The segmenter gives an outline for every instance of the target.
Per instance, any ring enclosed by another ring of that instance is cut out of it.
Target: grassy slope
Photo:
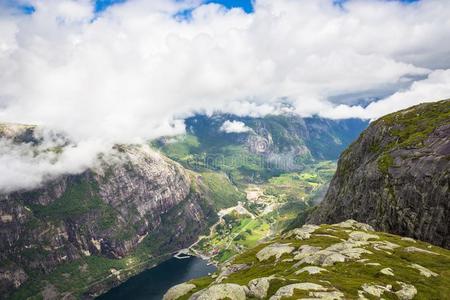
[[[153,146],[159,149],[166,155],[172,159],[180,163],[187,168],[199,172],[217,171],[226,173],[235,184],[245,183],[257,179],[267,179],[274,175],[281,174],[281,171],[266,167],[265,159],[261,156],[251,153],[244,145],[232,144],[225,145],[221,143],[214,145],[210,143],[206,144],[201,143],[195,135],[187,134],[182,136],[176,137],[169,142],[163,145],[153,142]]]
[[[422,147],[425,140],[435,129],[443,125],[449,124],[450,116],[450,100],[445,100],[437,102],[421,104],[404,110],[387,115],[374,122],[374,125],[381,123],[388,129],[388,135],[395,139],[394,141],[382,147],[378,144],[374,144],[371,151],[379,154],[378,162],[378,166],[381,171],[386,174],[389,168],[394,162],[390,153],[392,150],[406,148],[418,148]]]
[[[279,232],[296,220],[298,215],[305,211],[310,205],[310,201],[315,198],[317,194],[329,181],[335,170],[335,163],[327,161],[312,165],[304,171],[283,174],[269,179],[266,183],[258,186],[252,185],[249,190],[259,189],[263,194],[255,201],[248,201],[238,197],[242,196],[222,174],[213,172],[202,173],[202,182],[213,181],[208,187],[217,194],[215,207],[224,208],[225,203],[230,207],[238,203],[226,199],[240,200],[248,210],[255,215],[254,220],[247,214],[240,215],[234,212],[224,217],[223,222],[215,227],[211,235],[202,239],[195,249],[211,257],[216,261],[223,262],[240,252],[256,245],[264,238],[273,232]],[[275,204],[274,210],[266,213],[265,206]]]
[[[310,238],[302,241],[291,238],[285,238],[279,237],[267,243],[262,244],[235,257],[231,263],[238,264],[246,264],[251,266],[249,269],[237,272],[229,276],[223,283],[234,283],[245,286],[250,280],[273,275],[280,279],[271,281],[268,297],[272,295],[281,287],[291,283],[308,282],[315,283],[337,289],[345,294],[346,299],[358,299],[358,291],[364,283],[383,285],[393,284],[394,290],[401,288],[397,281],[413,284],[418,292],[414,299],[450,299],[450,251],[418,241],[414,242],[403,240],[399,236],[378,232],[370,232],[380,237],[379,241],[388,241],[401,246],[393,251],[391,255],[375,249],[370,245],[365,247],[373,253],[364,255],[360,258],[366,258],[372,263],[379,263],[381,266],[368,266],[363,263],[354,261],[339,263],[325,268],[328,272],[312,275],[305,273],[295,274],[296,271],[307,265],[305,264],[298,267],[294,267],[295,262],[283,261],[294,256],[287,254],[283,255],[277,263],[274,258],[261,263],[256,257],[256,253],[271,243],[287,243],[297,248],[302,245],[318,246],[324,248],[339,242],[339,239],[348,239],[348,232],[341,228],[330,225],[322,225]],[[190,293],[179,299],[188,299],[189,295],[214,283],[213,277],[205,277],[190,281],[198,287]],[[418,264],[429,269],[438,274],[438,276],[428,278],[420,274],[419,271],[410,267],[411,263]],[[409,253],[403,249],[408,246],[412,246],[439,254],[437,255],[422,253]],[[393,268],[394,277],[381,274],[380,270],[387,267]],[[385,292],[382,298],[389,299],[398,299],[393,293]],[[325,234],[337,237],[321,236],[316,234]],[[376,299],[369,295],[365,295],[370,299]]]
[[[238,188],[232,184],[225,174],[217,172],[208,171],[200,173],[202,182],[206,185],[210,200],[215,208],[220,209],[230,207],[237,205],[239,201],[245,201],[245,194],[238,190]]]

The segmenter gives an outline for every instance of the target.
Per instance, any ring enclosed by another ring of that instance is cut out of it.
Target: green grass
[[[98,222],[101,229],[105,229],[114,225],[116,218],[116,212],[100,198],[97,192],[97,187],[92,183],[83,180],[80,182],[70,184],[70,185],[62,196],[51,203],[47,205],[42,205],[36,204],[30,205],[31,210],[36,218],[46,220],[63,220],[68,218],[75,217],[94,211],[98,211],[100,215]]]
[[[436,128],[449,123],[450,119],[450,100],[444,100],[438,102],[421,104],[398,112],[393,113],[383,117],[375,122],[376,123],[382,122],[388,126],[389,126],[389,133],[393,136],[397,138],[396,142],[390,144],[381,151],[388,151],[395,148],[403,148],[418,147],[422,146],[424,141]]]
[[[210,140],[204,140],[200,141],[199,138],[191,134],[187,134],[174,138],[169,142],[164,143],[160,140],[152,142],[152,146],[157,148],[170,158],[180,163],[187,168],[199,172],[218,171],[226,173],[233,183],[241,187],[246,184],[252,182],[260,182],[268,179],[273,176],[281,174],[283,170],[277,168],[277,166],[270,162],[262,155],[250,152],[245,144],[233,143],[225,143],[216,137],[209,136]]]
[[[237,205],[239,201],[245,201],[245,195],[241,192],[238,189],[227,177],[225,174],[216,172],[202,172],[201,175],[201,179],[203,183],[207,186],[213,206],[218,209],[226,208],[231,207]]]
[[[275,293],[280,287],[293,283],[304,282],[316,283],[331,289],[336,289],[344,293],[346,299],[358,299],[358,291],[364,283],[387,286],[392,284],[394,291],[400,289],[399,281],[415,285],[418,292],[414,299],[449,299],[450,291],[450,251],[418,241],[414,243],[400,239],[401,237],[386,233],[376,232],[379,237],[379,241],[388,241],[401,246],[387,254],[374,248],[373,245],[363,246],[373,254],[363,254],[361,258],[366,258],[373,262],[377,262],[381,266],[369,266],[359,262],[351,261],[323,267],[328,271],[313,275],[306,273],[295,274],[295,272],[304,266],[293,267],[296,261],[292,262],[283,261],[284,258],[293,258],[290,254],[285,255],[277,263],[273,258],[267,261],[259,262],[256,257],[256,253],[271,243],[288,243],[292,246],[297,247],[304,245],[318,246],[324,248],[348,238],[348,234],[344,229],[330,225],[323,225],[307,240],[284,239],[279,237],[269,243],[261,244],[238,255],[231,262],[235,264],[248,264],[250,268],[231,274],[222,282],[247,285],[250,280],[273,275],[279,279],[271,281],[269,292],[269,297]],[[439,277],[424,277],[416,270],[410,267],[410,263],[416,263],[439,274]],[[405,252],[403,247],[412,246],[437,253],[438,255]],[[205,277],[192,282],[199,282],[203,284],[195,289],[191,294],[211,284],[210,277]],[[387,267],[392,268],[395,275],[394,277],[381,274],[380,270]],[[397,299],[394,293],[384,292],[383,299]],[[336,237],[319,236],[316,234],[328,234]],[[295,296],[308,295],[299,291]],[[376,299],[369,296],[368,299]]]
[[[135,274],[147,266],[149,266],[159,260],[152,260],[147,256],[140,256],[138,251],[124,259],[112,259],[96,256],[87,256],[71,262],[61,264],[48,275],[37,274],[29,279],[10,299],[40,299],[40,291],[44,288],[46,284],[51,284],[55,286],[60,293],[69,292],[77,298],[81,298],[81,295],[87,291],[94,283],[107,286],[112,284],[116,279],[111,274],[110,270],[113,269],[121,271],[121,276],[125,277]]]
[[[400,149],[415,149],[423,147],[425,142],[428,138],[437,128],[450,123],[450,99],[436,102],[420,104],[382,117],[371,124],[370,128],[378,127],[380,134],[374,136],[373,140],[369,140],[368,150],[377,160],[379,170],[384,174],[389,174],[389,168],[393,166],[393,151]],[[356,144],[360,144],[366,133],[362,133],[356,142],[355,142],[342,153],[339,169],[341,174],[348,175],[351,171],[353,167],[349,155]]]
[[[144,269],[162,261],[168,258],[175,249],[172,240],[177,232],[174,233],[173,222],[187,226],[183,230],[183,237],[192,237],[203,233],[193,224],[185,224],[183,211],[187,210],[185,206],[190,204],[186,201],[173,208],[162,217],[161,226],[150,234],[138,245],[136,249],[123,258],[119,259],[113,259],[94,255],[90,256],[85,256],[74,261],[60,264],[48,274],[35,271],[27,272],[31,276],[14,294],[11,299],[39,299],[41,290],[49,283],[55,286],[60,293],[69,292],[76,298],[81,298],[84,293],[94,286],[96,287],[100,286],[107,289],[117,282],[116,278],[111,276],[111,269],[115,269],[121,271],[121,278],[127,278],[138,273]],[[44,252],[40,249],[28,249],[29,255],[35,258],[40,256],[51,254]],[[210,216],[206,215],[205,227],[215,221],[209,219]]]
[[[379,157],[377,161],[379,170],[384,174],[388,174],[389,168],[393,166],[394,162],[394,160],[392,156],[388,153],[384,153]]]
[[[156,141],[152,143],[153,146],[161,149],[166,155],[175,160],[183,162],[186,162],[192,159],[194,153],[197,153],[200,146],[200,144],[196,136],[188,134],[187,135],[183,135],[171,138],[168,138],[167,142],[163,144],[158,144]]]

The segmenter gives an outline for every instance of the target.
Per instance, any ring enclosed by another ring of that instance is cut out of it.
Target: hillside
[[[317,224],[339,222],[350,218],[370,224],[377,229],[426,241],[442,247],[450,248],[450,127],[450,99],[438,102],[423,104],[385,116],[372,123],[350,147],[342,153],[336,171],[324,200],[309,218],[308,222]]]
[[[22,299],[94,297],[142,270],[158,263],[177,251],[198,242],[192,250],[220,262],[257,244],[258,240],[279,231],[323,192],[335,169],[335,163],[322,158],[333,158],[321,153],[314,158],[306,144],[308,134],[318,131],[328,132],[330,124],[325,120],[312,120],[307,131],[304,119],[291,117],[245,118],[253,132],[239,134],[222,132],[219,127],[233,116],[217,116],[211,119],[193,118],[187,120],[188,134],[173,141],[168,138],[152,142],[161,152],[147,146],[129,145],[116,145],[110,152],[99,155],[95,166],[78,175],[63,175],[48,179],[41,187],[0,194],[0,259],[0,298]],[[71,142],[59,134],[54,135],[60,143],[47,149],[41,144],[40,127],[14,124],[0,124],[0,137],[20,146],[25,144],[36,152],[51,152],[56,160]],[[348,136],[357,134],[365,122],[342,122],[342,126],[335,129],[346,133],[327,138],[340,144],[349,142]],[[199,159],[212,156],[233,163],[207,165],[191,164],[189,158]],[[280,159],[292,157],[305,154],[295,163],[278,167]],[[269,148],[259,148],[260,144]]]
[[[200,177],[146,146],[128,145],[117,145],[111,152],[100,155],[96,166],[77,175],[66,175],[51,179],[42,186],[31,190],[21,190],[0,195],[0,298],[22,299],[59,298],[73,299],[82,296],[89,297],[97,295],[130,276],[165,259],[174,252],[191,244],[217,220],[216,210],[213,199],[217,192],[209,189]],[[35,126],[2,125],[0,135],[14,140],[16,144],[24,143],[39,144],[40,140],[34,134]],[[44,150],[62,152],[62,148],[57,150]]]
[[[367,127],[367,122],[355,119],[349,119],[336,121],[316,117],[312,118],[303,118],[293,115],[286,115],[268,116],[260,118],[240,117],[233,115],[218,114],[211,116],[197,115],[186,120],[187,133],[181,136],[168,138],[162,138],[154,141],[153,145],[161,150],[164,154],[180,163],[187,168],[200,171],[205,169],[225,172],[235,184],[261,183],[272,177],[288,172],[298,171],[315,162],[327,160],[336,160],[341,152]],[[239,123],[244,128],[239,132],[225,132],[222,127],[227,122]]]
[[[364,127],[364,122],[354,120],[338,122],[315,119],[307,120],[291,116],[276,116],[264,118],[239,118],[227,115],[208,118],[198,117],[187,119],[188,132],[185,136],[155,141],[151,144],[160,149],[161,154],[146,146],[128,145],[116,145],[112,152],[99,155],[96,166],[78,175],[64,175],[48,179],[41,187],[0,194],[0,286],[1,298],[24,299],[63,297],[93,297],[146,268],[158,263],[177,251],[198,242],[192,250],[220,262],[257,244],[258,240],[281,230],[298,214],[303,212],[311,202],[321,196],[335,169],[335,163],[325,159],[332,159],[335,154],[326,153],[325,145],[317,144],[323,151],[317,150],[310,135],[319,135],[329,142],[344,145]],[[25,145],[37,153],[49,151],[56,160],[71,142],[59,134],[53,135],[59,142],[47,149],[41,145],[40,127],[14,124],[0,124],[0,137],[18,146]],[[226,120],[244,121],[253,129],[245,133],[225,133],[219,129]],[[203,158],[213,158],[213,164],[201,164]]]
[[[161,138],[152,142],[153,146],[185,167],[199,173],[210,189],[217,191],[214,203],[221,208],[219,222],[212,227],[210,233],[204,236],[189,250],[192,254],[204,256],[215,262],[221,263],[240,252],[256,245],[260,239],[281,231],[292,223],[297,215],[302,215],[323,197],[329,182],[335,170],[335,158],[368,124],[364,121],[351,119],[338,121],[316,118],[303,118],[289,114],[257,118],[223,114],[215,114],[211,116],[197,115],[186,120],[187,131],[185,135]],[[237,125],[238,128],[223,130],[226,123]],[[245,197],[231,192],[230,183]]]
[[[369,225],[349,220],[338,224],[317,226],[308,225],[295,229],[262,244],[233,258],[217,272],[208,277],[196,279],[173,287],[166,294],[163,300],[199,300],[230,299],[234,300],[255,299],[285,300],[290,299],[397,299],[405,300],[412,299],[447,299],[450,294],[450,251],[408,238],[375,231]]]

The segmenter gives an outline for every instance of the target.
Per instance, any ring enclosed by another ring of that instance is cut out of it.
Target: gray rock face
[[[270,287],[270,281],[276,277],[271,276],[269,277],[257,278],[250,281],[249,280],[248,287],[248,296],[253,297],[259,299],[263,299],[267,297],[267,293]]]
[[[175,300],[185,295],[191,291],[192,290],[196,288],[196,286],[195,285],[186,283],[182,283],[182,284],[177,285],[169,289],[165,295],[164,294],[163,300]]]
[[[337,170],[324,200],[310,216],[307,222],[315,224],[340,222],[349,218],[372,225],[376,229],[429,242],[450,249],[450,183],[450,100],[420,105],[382,118],[374,123],[341,155]]]
[[[143,146],[118,146],[114,154],[110,156],[105,155],[98,166],[79,175],[64,176],[50,182],[35,190],[0,195],[0,261],[5,262],[0,269],[0,294],[5,295],[25,282],[30,271],[48,273],[61,263],[73,261],[83,256],[95,255],[111,258],[122,258],[129,254],[149,235],[156,238],[161,242],[149,255],[167,254],[185,247],[193,243],[199,235],[205,231],[217,216],[201,191],[195,191],[191,187],[197,179],[191,179],[188,173],[178,164]]]
[[[214,285],[207,288],[198,292],[193,294],[188,300],[219,300],[223,299],[240,300],[245,300],[246,296],[244,287],[236,284],[217,284],[219,285]]]

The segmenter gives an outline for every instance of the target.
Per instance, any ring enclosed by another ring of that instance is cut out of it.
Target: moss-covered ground
[[[450,299],[450,251],[419,241],[406,240],[399,236],[380,232],[368,232],[379,237],[375,242],[389,242],[398,245],[394,250],[380,250],[374,242],[362,247],[372,252],[368,254],[363,254],[360,258],[342,262],[338,262],[330,266],[320,266],[327,271],[312,275],[307,272],[296,274],[298,270],[309,265],[305,263],[295,266],[298,260],[292,260],[296,253],[284,254],[277,262],[274,257],[266,261],[258,261],[256,254],[270,244],[277,243],[289,244],[297,249],[303,245],[307,245],[325,248],[349,238],[349,231],[359,229],[346,229],[330,225],[323,225],[308,239],[300,240],[278,236],[274,239],[246,251],[232,259],[231,264],[247,264],[249,268],[232,274],[225,278],[221,283],[233,283],[246,286],[251,279],[274,276],[278,279],[271,281],[267,299],[274,294],[280,287],[293,283],[309,282],[319,284],[331,290],[338,290],[344,294],[345,299],[358,299],[364,284],[385,286],[392,285],[392,291],[383,293],[382,298],[387,299],[399,299],[394,293],[402,288],[399,282],[413,285],[418,292],[414,299]],[[215,276],[197,279],[190,281],[198,287],[180,299],[187,299],[192,294],[215,283]],[[416,269],[412,268],[410,264],[417,264],[426,268],[437,274],[437,276],[426,277]],[[293,298],[282,298],[286,299],[296,299],[300,296],[308,296],[308,291],[298,291]],[[379,272],[385,268],[391,268],[395,276],[386,275]],[[413,252],[407,251],[407,247],[413,247],[430,252]],[[368,299],[379,299],[371,294],[362,293]]]

